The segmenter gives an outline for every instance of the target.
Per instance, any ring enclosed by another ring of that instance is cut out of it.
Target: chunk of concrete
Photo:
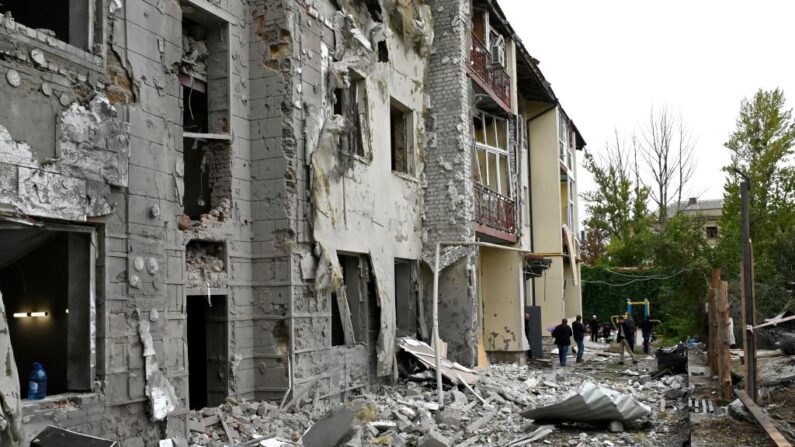
[[[609,431],[615,433],[620,433],[624,431],[624,427],[622,422],[620,421],[611,421],[609,425]]]
[[[450,441],[442,435],[442,434],[435,430],[432,430],[422,438],[418,444],[418,447],[450,447]]]
[[[747,409],[740,399],[736,399],[727,406],[727,411],[729,415],[735,419],[751,423],[752,424],[756,424],[755,418],[751,414]]]
[[[685,391],[681,389],[673,388],[668,390],[664,393],[665,398],[668,399],[675,400],[679,399],[685,395]]]
[[[355,413],[353,409],[345,406],[339,406],[330,410],[307,431],[301,439],[302,442],[305,447],[323,447],[336,445],[348,435],[353,428],[353,424],[355,417]]]
[[[437,422],[441,424],[445,424],[452,427],[458,427],[461,425],[463,416],[462,412],[458,408],[446,407],[437,415]]]

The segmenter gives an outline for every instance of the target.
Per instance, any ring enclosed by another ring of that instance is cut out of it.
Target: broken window
[[[63,0],[59,1],[45,0],[3,0],[0,4],[0,15],[11,16],[16,22],[65,42],[75,47],[88,51],[92,51],[94,43],[98,43],[102,35],[94,27],[96,12],[103,3],[97,0]]]
[[[229,217],[231,202],[231,136],[229,132],[229,27],[227,23],[192,5],[182,4],[182,57],[179,69],[179,77],[182,88],[184,185],[183,198],[184,213],[192,219],[206,219],[222,221]]]
[[[479,113],[474,116],[473,127],[477,156],[478,168],[475,175],[479,175],[479,182],[493,191],[508,197],[512,197],[508,148],[509,122],[505,119],[484,113]]]
[[[414,154],[412,137],[413,115],[412,111],[407,107],[392,99],[390,106],[390,134],[391,156],[391,168],[393,171],[405,173],[413,175]]]
[[[716,226],[707,226],[706,229],[706,235],[707,239],[712,240],[717,239],[718,237],[718,227]]]
[[[28,396],[28,380],[34,361],[42,364],[48,376],[47,396],[73,391],[90,391],[93,380],[92,358],[94,326],[95,256],[95,237],[91,228],[64,226],[54,226],[43,228],[21,228],[3,224],[0,228],[0,291],[7,312],[10,338],[19,373],[21,396]]]
[[[343,286],[340,293],[332,294],[332,345],[351,345],[358,343],[367,345],[371,360],[370,364],[374,369],[377,364],[377,341],[380,330],[380,309],[373,279],[369,257],[365,255],[348,255],[342,254],[338,256],[343,275]],[[335,326],[337,339],[335,344]]]
[[[334,90],[334,114],[346,117],[350,124],[350,131],[340,136],[340,150],[346,154],[364,157],[369,153],[365,146],[369,136],[367,107],[366,80],[352,72],[349,74],[350,80],[350,86],[346,88],[338,88]]]
[[[416,261],[395,259],[394,268],[396,320],[396,336],[411,336],[417,338],[423,338],[425,332],[420,330],[424,325],[424,315],[421,302],[419,298],[418,265]]]

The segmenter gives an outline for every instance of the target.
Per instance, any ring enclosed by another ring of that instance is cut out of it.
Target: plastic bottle
[[[47,375],[41,363],[35,362],[33,364],[33,370],[29,377],[29,381],[28,400],[40,400],[46,398],[47,382]]]

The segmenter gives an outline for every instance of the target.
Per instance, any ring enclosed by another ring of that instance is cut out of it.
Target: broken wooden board
[[[773,442],[779,447],[792,447],[792,446],[777,429],[772,419],[749,397],[745,391],[741,390],[735,390],[734,392],[737,397],[742,401],[745,406],[767,433]]]
[[[400,337],[397,341],[400,348],[414,357],[429,370],[435,370],[435,358],[433,348],[426,343],[417,340],[411,337]],[[456,385],[459,381],[464,382],[470,385],[477,383],[478,379],[477,372],[445,358],[441,358],[441,374]]]

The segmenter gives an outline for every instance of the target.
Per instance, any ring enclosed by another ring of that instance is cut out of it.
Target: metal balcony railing
[[[496,97],[509,107],[511,104],[511,81],[509,76],[504,67],[493,63],[493,56],[483,42],[478,38],[476,34],[471,33],[470,68],[492,91]]]
[[[513,200],[494,191],[485,186],[476,182],[474,183],[475,199],[475,210],[477,223],[506,233],[515,234],[516,230],[516,206]]]

